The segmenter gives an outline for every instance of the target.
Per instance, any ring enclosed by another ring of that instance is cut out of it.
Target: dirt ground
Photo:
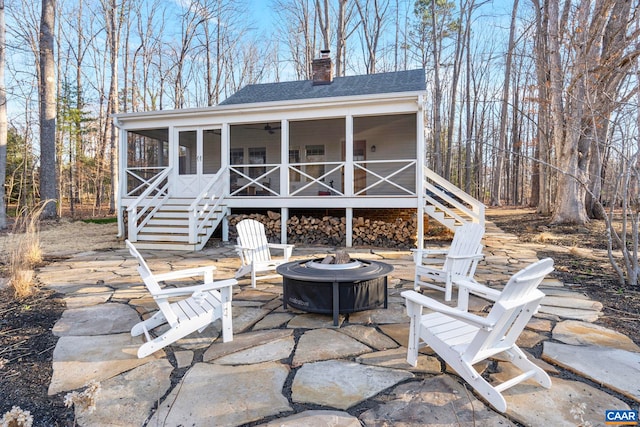
[[[70,426],[74,424],[72,410],[63,406],[63,396],[46,396],[52,372],[51,361],[57,338],[51,334],[51,329],[65,308],[60,296],[43,289],[35,295],[23,300],[16,300],[11,290],[1,285],[6,274],[6,254],[17,237],[11,233],[3,232],[0,236],[0,417],[14,405],[30,411],[34,419],[34,426]],[[585,227],[548,227],[548,218],[537,216],[533,210],[509,208],[492,208],[487,211],[488,219],[507,232],[515,234],[524,242],[542,243],[538,258],[551,256],[555,262],[555,276],[604,304],[604,316],[597,322],[627,335],[640,345],[640,289],[630,289],[620,285],[606,257],[606,241],[604,224],[596,220]],[[52,262],[76,253],[92,250],[105,250],[123,245],[116,237],[116,224],[95,224],[62,220],[58,222],[42,224],[41,239],[45,262]]]

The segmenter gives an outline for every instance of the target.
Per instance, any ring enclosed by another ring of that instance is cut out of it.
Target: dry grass
[[[40,224],[39,219],[45,204],[43,203],[31,209],[26,209],[21,212],[15,222],[12,235],[14,236],[9,255],[9,281],[14,290],[14,296],[20,300],[31,295],[36,291],[36,284],[34,280],[33,268],[42,262],[42,252],[40,244]]]
[[[556,238],[553,233],[547,232],[541,232],[532,239],[534,241],[540,243],[547,243],[552,242],[556,240]]]

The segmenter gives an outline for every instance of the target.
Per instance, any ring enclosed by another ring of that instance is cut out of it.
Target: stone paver
[[[335,331],[327,329],[308,330],[299,340],[295,353],[292,364],[295,368],[308,362],[333,359],[340,359],[352,356],[356,356],[371,351],[371,348],[350,337]]]
[[[365,412],[359,417],[365,426],[378,426],[382,425],[395,426],[423,426],[432,425],[443,426],[467,426],[488,427],[513,425],[509,420],[493,411],[481,402],[461,384],[450,376],[440,375],[420,381],[415,381],[395,387],[391,394],[392,398],[387,402]]]
[[[440,362],[436,357],[428,356],[420,354],[415,368],[406,362],[407,354],[407,350],[404,346],[399,348],[381,351],[362,355],[356,358],[356,362],[364,364],[390,368],[405,369],[414,372],[437,374],[442,371],[442,366]]]
[[[303,403],[311,403],[341,409],[347,409],[398,383],[413,377],[411,373],[401,370],[367,366],[356,363],[339,360],[331,360],[320,362],[308,363],[301,367],[297,372],[292,385],[292,398],[294,402]]]
[[[203,361],[207,362],[231,354],[253,348],[274,341],[280,340],[284,338],[293,336],[293,330],[272,330],[268,331],[261,331],[251,332],[235,336],[233,341],[226,343],[216,343],[208,348],[203,355]]]
[[[389,337],[377,331],[375,328],[361,325],[349,325],[339,329],[339,332],[346,334],[372,348],[378,350],[384,350],[398,347],[397,343]]]
[[[507,415],[523,425],[534,427],[563,426],[584,426],[589,425],[575,418],[571,411],[579,410],[584,405],[583,421],[587,421],[593,426],[604,426],[604,414],[607,409],[629,409],[627,404],[603,391],[581,382],[552,377],[552,388],[546,389],[531,385],[520,384],[511,389],[505,391],[504,395],[508,405]]]
[[[278,279],[260,282],[255,290],[244,277],[234,289],[233,304],[234,340],[222,344],[219,321],[142,360],[135,357],[142,338],[129,336],[131,326],[158,308],[138,276],[135,264],[124,248],[107,252],[88,252],[46,266],[37,274],[40,281],[63,293],[68,308],[53,330],[60,337],[54,352],[50,394],[80,389],[92,379],[100,381],[102,390],[94,414],[76,413],[79,425],[241,425],[250,423],[263,426],[424,426],[485,426],[522,424],[528,426],[579,425],[572,412],[584,405],[583,421],[602,426],[604,410],[629,408],[610,389],[639,402],[640,351],[630,338],[593,323],[602,315],[602,305],[577,290],[579,283],[569,286],[550,276],[539,287],[547,294],[539,310],[517,342],[533,354],[543,341],[543,360],[528,356],[552,376],[552,389],[544,389],[531,380],[504,391],[508,404],[507,414],[500,414],[485,403],[427,347],[421,349],[416,368],[406,364],[406,350],[409,328],[401,291],[413,288],[412,252],[362,248],[348,251],[356,258],[381,260],[395,266],[389,278],[388,307],[340,316],[337,327],[330,316],[282,308],[282,285]],[[535,251],[545,249],[544,243],[522,243],[488,223],[484,241],[486,259],[477,267],[476,280],[500,290],[512,274],[537,259]],[[240,264],[232,245],[219,245],[197,253],[143,251],[152,269],[158,272],[216,263],[216,278],[232,277]],[[295,247],[294,259],[323,257],[334,249],[322,247]],[[497,356],[497,369],[488,374],[499,381],[515,373],[514,366]],[[599,390],[584,382],[561,379],[562,368],[606,386]],[[485,313],[491,302],[472,296],[469,310]],[[357,415],[351,409],[366,401],[368,410]],[[424,290],[429,297],[443,299],[440,291]],[[483,362],[477,369],[487,369],[491,363]],[[162,325],[154,333],[162,333],[167,327]]]
[[[295,344],[293,336],[283,338],[260,345],[216,359],[214,363],[220,364],[233,365],[253,364],[279,360],[288,358],[293,350]]]
[[[264,364],[235,366],[215,365],[204,363],[196,363],[185,375],[182,380],[163,401],[148,424],[152,426],[158,425],[175,426],[181,425],[208,426],[234,426],[256,421],[262,418],[293,411],[281,391],[289,372],[289,368],[281,364],[269,362]]]
[[[133,326],[140,321],[140,317],[136,311],[126,304],[108,303],[106,304],[64,310],[61,318],[57,321],[52,330],[53,334],[57,336],[71,336],[100,335],[115,334],[125,332],[129,332]]]
[[[112,296],[114,292],[111,288],[103,286],[96,286],[92,287],[88,287],[80,289],[75,293],[67,295],[64,299],[67,309],[78,308],[100,304],[107,302]]]
[[[141,426],[147,418],[150,411],[157,404],[159,400],[169,389],[171,385],[170,377],[173,367],[166,359],[158,359],[145,364],[110,379],[101,382],[100,390],[96,398],[95,412],[82,411],[75,407],[78,424],[82,426]]]
[[[576,346],[551,342],[544,342],[542,358],[549,362],[561,366],[604,385],[609,388],[640,402],[640,385],[637,380],[640,376],[640,353],[626,351],[615,348],[611,348],[592,345],[586,346]]]
[[[361,427],[361,423],[357,418],[350,415],[346,412],[341,411],[321,410],[309,410],[298,414],[278,419],[274,421],[265,424],[261,424],[257,427],[298,427],[302,426],[307,427]]]
[[[137,350],[142,342],[137,338],[132,338],[129,333],[123,334],[87,336],[64,336],[59,339],[53,353],[53,373],[51,382],[49,386],[48,394],[52,395],[64,391],[73,390],[84,386],[91,380],[101,381],[130,370],[157,358],[163,357],[165,353],[161,351],[142,359],[137,358]]]
[[[583,322],[567,320],[559,323],[553,329],[552,336],[554,340],[560,341],[566,344],[579,345],[597,345],[602,346],[635,352],[640,352],[640,347],[633,342],[630,338],[625,335],[599,325]]]

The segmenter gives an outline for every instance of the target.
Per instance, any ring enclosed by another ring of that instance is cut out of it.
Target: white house
[[[279,210],[284,225],[291,210],[315,208],[343,209],[347,227],[346,244],[351,247],[353,210],[361,208],[392,208],[415,209],[419,218],[427,214],[451,228],[465,221],[484,222],[484,205],[424,167],[425,152],[423,107],[425,92],[425,70],[402,71],[378,74],[331,78],[331,59],[326,56],[314,61],[314,80],[248,85],[215,107],[119,114],[114,117],[120,130],[118,212],[120,232],[142,247],[200,250],[218,226],[222,227],[224,240],[228,236],[225,218],[234,208]],[[281,241],[287,242],[287,229],[282,226]],[[423,236],[422,221],[418,221],[417,236]]]

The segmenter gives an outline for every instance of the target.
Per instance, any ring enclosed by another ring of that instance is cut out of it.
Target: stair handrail
[[[198,236],[204,229],[215,214],[217,212],[222,210],[221,206],[228,193],[229,185],[229,174],[226,169],[222,169],[208,181],[207,185],[190,205],[188,213],[189,223],[189,244],[198,244]]]
[[[424,165],[424,187],[423,191],[428,191],[447,202],[448,206],[432,197],[428,193],[424,195],[425,199],[460,222],[464,223],[468,221],[478,223],[483,226],[485,225],[485,205],[480,201],[445,179]],[[454,211],[451,206],[465,215],[463,216]],[[456,196],[451,198],[450,194]]]
[[[161,206],[169,199],[169,180],[166,179],[171,172],[171,167],[168,167],[162,172],[149,180],[149,186],[127,207],[128,217],[128,239],[133,242],[137,242],[137,235],[144,227]],[[159,186],[164,182],[166,183],[161,187]],[[149,196],[155,191],[153,197]],[[149,212],[146,211],[153,206]]]

